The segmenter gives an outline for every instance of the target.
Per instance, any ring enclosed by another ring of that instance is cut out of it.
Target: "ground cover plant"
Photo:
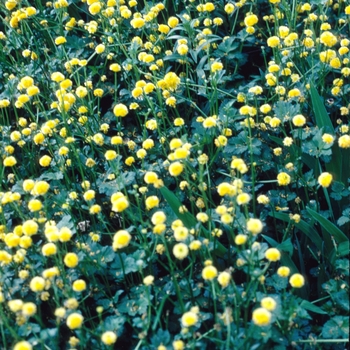
[[[350,5],[344,0],[199,1],[75,0],[40,1],[8,0],[0,3],[0,182],[0,349],[197,349],[346,349],[349,335],[350,127],[350,37]]]

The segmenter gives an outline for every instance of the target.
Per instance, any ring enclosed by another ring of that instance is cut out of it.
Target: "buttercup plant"
[[[136,0],[63,0],[47,1],[8,0],[0,3],[0,156],[0,348],[8,349],[186,349],[344,348],[348,341],[349,291],[350,172],[349,53],[350,6],[344,0],[300,1],[273,0],[140,2]]]

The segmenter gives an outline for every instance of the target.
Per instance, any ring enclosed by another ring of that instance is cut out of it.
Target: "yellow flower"
[[[158,206],[159,204],[159,198],[156,196],[149,196],[151,197],[147,197],[145,201],[146,207],[149,210],[153,208]]]
[[[125,230],[120,230],[114,235],[113,240],[113,249],[116,250],[123,248],[128,246],[132,238],[129,232]]]
[[[17,164],[16,158],[12,156],[10,156],[5,158],[4,157],[3,164],[6,167],[11,167]]]
[[[22,314],[27,317],[31,317],[32,316],[36,313],[37,309],[36,305],[34,303],[30,302],[27,302],[23,304],[22,310]]]
[[[84,194],[83,196],[86,201],[89,201],[95,198],[95,191],[93,190],[87,190]]]
[[[290,177],[287,173],[283,172],[279,173],[277,177],[278,185],[282,186],[286,186],[287,185],[291,182],[291,178]]]
[[[251,218],[247,221],[247,222],[246,226],[248,231],[252,233],[254,235],[259,234],[263,229],[263,224],[259,219]]]
[[[151,221],[153,225],[162,224],[166,221],[166,217],[165,213],[161,211],[158,211],[154,213],[151,218]]]
[[[173,253],[176,258],[180,260],[182,260],[188,256],[189,250],[187,245],[183,243],[178,243],[174,245],[173,249]]]
[[[169,167],[169,172],[171,176],[176,176],[180,175],[183,171],[184,170],[184,166],[179,162],[173,162]]]
[[[339,137],[338,142],[340,148],[350,148],[350,136],[348,135],[341,135],[343,136]]]
[[[266,250],[265,255],[266,259],[273,262],[280,260],[281,255],[279,250],[275,248],[270,248]]]
[[[147,276],[143,279],[143,281],[144,285],[149,286],[153,284],[154,280],[154,276],[153,275],[149,275]]]
[[[50,243],[45,244],[42,248],[42,253],[44,256],[48,256],[55,255],[57,252],[57,248],[55,244],[50,242]]]
[[[251,198],[249,194],[245,193],[242,193],[238,195],[236,199],[238,205],[241,205],[248,204]]]
[[[68,242],[71,238],[73,234],[72,234],[71,230],[67,227],[62,227],[59,232],[59,238],[60,242]]]
[[[179,226],[181,227],[176,227],[174,230],[174,236],[175,240],[179,242],[180,241],[185,241],[187,239],[189,232],[187,228],[185,227]]]
[[[120,72],[121,70],[121,66],[119,64],[115,63],[114,63],[110,65],[109,68],[111,71],[116,72]]]
[[[206,266],[202,271],[202,278],[206,280],[212,280],[217,276],[218,272],[216,268],[214,266],[210,265],[211,266]]]
[[[293,124],[298,127],[302,126],[306,123],[306,119],[303,115],[299,114],[299,115],[294,116],[292,120]]]
[[[95,47],[95,52],[98,54],[102,54],[105,50],[105,46],[104,44],[100,44]]]
[[[235,240],[234,240],[236,245],[241,245],[245,244],[248,238],[247,235],[242,234],[238,234],[235,238]]]
[[[232,14],[235,9],[235,8],[234,4],[230,3],[229,3],[225,5],[224,9],[226,13],[230,15],[231,14]]]
[[[196,216],[196,219],[200,222],[204,223],[208,221],[209,219],[208,215],[205,213],[200,212],[200,214],[199,212]]]
[[[73,268],[77,266],[79,262],[79,260],[78,256],[74,253],[67,253],[64,258],[64,264],[69,268]]]
[[[113,112],[116,117],[125,117],[128,113],[128,107],[123,104],[118,104],[114,107]]]
[[[60,36],[55,39],[55,43],[57,46],[63,44],[67,42],[67,40],[62,36]]]
[[[72,285],[72,287],[73,291],[78,292],[84,291],[86,288],[86,282],[84,280],[80,279],[79,279],[75,281],[74,281]]]
[[[21,341],[17,343],[16,343],[13,349],[14,350],[31,350],[33,349],[31,344],[29,342],[25,341]]]
[[[39,160],[39,164],[43,167],[48,167],[50,165],[52,158],[50,156],[46,155],[42,156]]]
[[[276,309],[277,304],[275,300],[271,297],[266,297],[261,300],[261,306],[265,309],[269,311],[272,311]]]
[[[190,327],[194,325],[198,322],[198,317],[197,313],[190,311],[185,313],[184,313],[181,318],[181,322],[183,327]]]
[[[246,16],[244,20],[244,24],[248,27],[250,26],[254,26],[258,21],[258,17],[255,15],[254,14]]]
[[[44,290],[45,286],[45,279],[41,277],[37,276],[30,281],[30,286],[29,284],[30,289],[34,292],[40,292]]]
[[[221,71],[223,69],[223,65],[222,63],[217,61],[217,62],[212,63],[211,68],[211,72],[215,73],[217,71]]]
[[[178,18],[174,17],[169,17],[168,21],[167,22],[168,26],[171,28],[173,28],[177,26],[179,22]]]
[[[217,124],[216,119],[212,117],[209,117],[205,119],[204,120],[202,124],[204,128],[211,128],[216,126]]]
[[[301,274],[297,273],[295,273],[290,277],[289,282],[293,288],[299,288],[303,287],[305,283],[305,279],[304,278]]]
[[[141,18],[134,18],[130,23],[133,28],[137,29],[142,28],[145,24],[145,20]]]
[[[322,138],[323,142],[327,143],[325,144],[329,144],[333,143],[334,139],[334,137],[330,134],[326,133],[322,135]]]
[[[268,46],[273,48],[279,46],[280,42],[280,40],[277,36],[273,36],[268,38],[267,43]]]
[[[318,178],[318,183],[323,187],[329,187],[332,181],[333,177],[330,173],[326,172],[325,172],[321,174],[320,175]]]
[[[123,196],[117,199],[118,200],[113,201],[112,206],[112,211],[118,212],[122,212],[123,211],[129,207],[129,202],[126,197]]]
[[[89,7],[88,9],[90,13],[90,14],[95,15],[99,13],[101,11],[102,5],[99,1],[92,3]]]
[[[270,324],[271,318],[272,316],[270,312],[264,308],[261,307],[253,311],[252,320],[254,323],[255,324],[259,326],[266,326]]]
[[[28,236],[31,236],[37,233],[38,229],[39,228],[37,223],[35,221],[31,220],[26,220],[22,225],[22,229],[24,234]]]
[[[66,323],[68,327],[68,328],[73,330],[81,327],[84,320],[84,318],[81,314],[77,313],[71,313],[67,318]]]
[[[106,160],[110,161],[115,159],[117,157],[117,153],[113,150],[108,150],[107,152],[106,150],[105,156]]]
[[[32,193],[34,195],[43,195],[47,193],[50,187],[50,185],[45,181],[39,181],[34,184],[35,183],[31,180],[24,180],[27,181],[26,184],[23,182],[23,188],[27,191],[33,190]],[[33,186],[30,190],[29,188],[33,185]]]
[[[334,46],[337,42],[337,38],[331,32],[327,31],[326,31],[322,33],[320,37],[320,42],[329,47],[330,47]]]
[[[103,333],[101,337],[101,341],[106,345],[110,345],[114,344],[117,340],[117,336],[114,332],[110,331],[107,331]]]
[[[28,207],[31,212],[35,212],[40,210],[42,209],[42,205],[41,201],[36,199],[33,199],[29,201],[28,206]]]
[[[231,274],[229,272],[225,271],[224,271],[219,274],[217,279],[219,284],[220,284],[222,288],[224,288],[228,286],[230,282],[231,278]]]
[[[184,350],[185,348],[185,343],[181,340],[175,340],[172,344],[174,350]]]

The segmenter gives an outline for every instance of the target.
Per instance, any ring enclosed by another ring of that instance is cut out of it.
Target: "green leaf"
[[[341,291],[334,293],[330,294],[331,297],[336,304],[342,309],[347,312],[349,312],[349,297],[348,293],[344,290],[341,290]]]
[[[41,175],[38,179],[39,180],[60,180],[64,178],[63,173],[59,171],[60,172],[50,173],[45,173]]]
[[[316,121],[316,125],[320,128],[324,128],[325,132],[329,132],[335,135],[335,131],[331,120],[329,116],[322,100],[316,89],[313,84],[311,84],[310,91],[311,98]],[[331,162],[325,164],[326,170],[334,175],[334,179],[346,183],[346,179],[345,174],[348,167],[349,169],[348,161],[347,163],[343,162],[343,158],[339,147],[337,143],[335,143],[332,148],[332,158]],[[346,167],[343,170],[343,165]]]
[[[181,201],[166,187],[164,186],[160,188],[160,191],[165,199],[168,203],[175,214],[183,223],[189,229],[194,227],[197,223],[196,219],[195,218],[192,214],[187,212],[181,213],[179,209],[182,205]]]
[[[349,336],[349,318],[346,316],[335,316],[324,324],[322,331],[322,337],[328,339],[348,338]]]
[[[332,235],[336,242],[336,243],[347,242],[349,241],[348,237],[337,227],[332,223],[328,220],[315,211],[308,207],[306,208],[308,212],[328,233]]]
[[[302,221],[301,219],[299,223],[294,223],[294,225],[304,233],[315,245],[320,252],[322,249],[323,241],[319,234],[313,227],[303,220]],[[290,218],[288,214],[282,213],[274,213],[270,212],[269,215],[286,222],[290,222]]]
[[[116,180],[111,181],[107,182],[101,182],[99,185],[99,191],[100,193],[104,193],[108,196],[110,196],[114,193],[120,191],[127,186],[131,185],[135,180],[136,174],[135,176],[135,172],[125,172],[118,176]]]
[[[323,310],[319,307],[313,304],[308,301],[304,300],[302,300],[302,302],[300,304],[301,307],[309,311],[319,314],[327,314],[327,312]]]
[[[342,257],[348,255],[350,252],[350,245],[349,241],[345,241],[347,242],[342,242],[335,248],[333,248],[330,254],[329,260],[333,263],[335,261],[336,257]]]

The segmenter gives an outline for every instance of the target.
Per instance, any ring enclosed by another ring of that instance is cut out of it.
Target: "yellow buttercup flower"
[[[101,337],[101,341],[106,345],[110,345],[114,344],[117,340],[117,336],[114,332],[110,331],[107,331],[103,333]]]
[[[325,172],[321,174],[320,175],[318,178],[318,183],[323,187],[329,187],[332,181],[333,177],[330,173],[326,172]]]
[[[305,283],[305,279],[304,278],[301,274],[297,273],[295,273],[290,277],[289,282],[293,288],[299,288],[303,287]]]
[[[266,326],[270,324],[271,319],[272,315],[271,312],[266,309],[261,307],[261,308],[256,309],[253,311],[252,320],[254,323],[255,324],[259,326]]]
[[[190,327],[194,325],[198,322],[198,314],[194,312],[190,311],[185,313],[184,313],[181,318],[181,322],[183,327]]]
[[[76,329],[81,328],[82,324],[83,324],[84,318],[81,314],[77,313],[71,313],[67,318],[66,323],[68,327],[68,328],[73,330]]]

